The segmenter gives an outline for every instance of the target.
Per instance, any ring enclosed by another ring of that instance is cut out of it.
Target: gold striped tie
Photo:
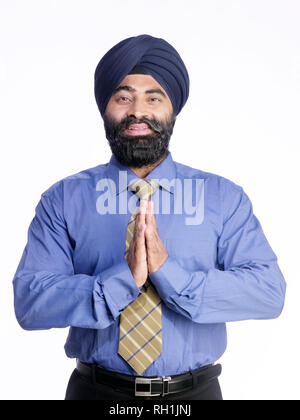
[[[145,371],[162,352],[162,317],[161,300],[154,287],[151,283],[149,277],[144,286],[145,291],[139,295],[139,297],[124,310],[121,315],[120,320],[119,345],[118,352],[136,372],[140,375]],[[143,199],[150,200],[151,196],[158,188],[158,184],[154,181],[150,180],[146,181],[141,179],[133,183],[129,187],[130,190],[134,191],[141,201]],[[134,227],[136,218],[139,211],[139,206],[138,204],[129,221],[126,234],[125,257],[126,259],[129,246],[134,233]]]

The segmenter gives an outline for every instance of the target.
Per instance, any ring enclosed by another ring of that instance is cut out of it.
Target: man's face
[[[173,114],[173,109],[172,104],[166,92],[156,81],[151,75],[133,74],[125,77],[113,93],[107,105],[104,116],[104,124],[107,138],[109,142],[112,152],[123,165],[131,167],[140,167],[154,163],[167,154],[170,137],[171,137],[176,118]]]

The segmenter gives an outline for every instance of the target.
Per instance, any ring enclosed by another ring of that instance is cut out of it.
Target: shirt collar
[[[124,191],[133,181],[140,179],[131,169],[121,164],[113,154],[107,166],[106,176],[108,181],[109,188],[112,195],[116,194],[117,195]],[[176,171],[175,164],[173,160],[170,151],[165,159],[156,167],[149,173],[145,180],[150,179],[157,181],[160,186],[166,190],[173,194],[173,191],[170,185],[170,181],[176,177]]]

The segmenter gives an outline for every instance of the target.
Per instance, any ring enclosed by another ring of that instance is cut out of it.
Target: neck
[[[166,158],[167,154],[166,154],[162,157],[156,162],[154,164],[146,165],[140,168],[130,167],[129,167],[139,178],[143,178],[147,177],[150,172],[156,167]]]

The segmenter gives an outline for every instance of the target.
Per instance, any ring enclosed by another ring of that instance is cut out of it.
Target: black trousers
[[[97,383],[93,383],[92,378],[86,377],[79,373],[77,369],[75,369],[70,377],[66,392],[65,400],[143,400],[223,400],[218,378],[214,378],[190,390],[186,391],[159,397],[136,397],[128,393],[117,390],[110,386]]]

